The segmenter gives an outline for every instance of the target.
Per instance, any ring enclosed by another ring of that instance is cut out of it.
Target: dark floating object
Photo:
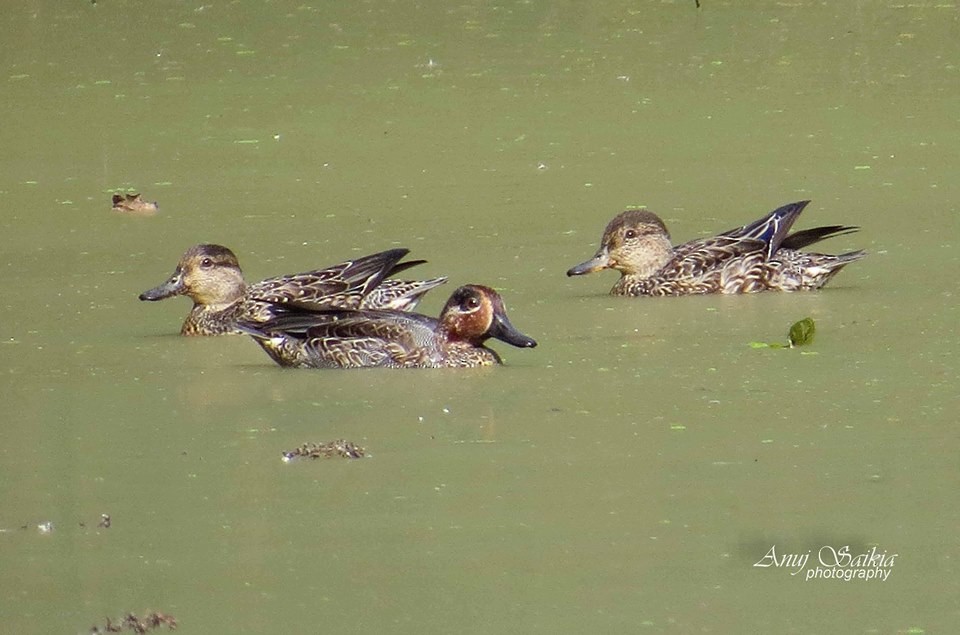
[[[145,201],[139,193],[129,194],[118,194],[112,195],[112,207],[113,211],[145,215],[152,215],[159,210],[158,202],[153,202]]]
[[[129,612],[125,617],[118,621],[107,618],[105,626],[94,625],[90,630],[90,635],[100,635],[104,633],[117,633],[125,631],[129,631],[140,634],[166,626],[168,630],[176,630],[178,625],[176,619],[172,616],[157,612],[150,612],[141,618]]]
[[[312,458],[310,459],[339,457],[353,459],[365,457],[365,449],[359,446],[350,441],[341,439],[339,440],[318,444],[316,443],[305,443],[294,450],[283,452],[283,461],[288,462],[297,458]]]

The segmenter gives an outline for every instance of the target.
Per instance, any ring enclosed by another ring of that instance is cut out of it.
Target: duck
[[[240,329],[252,337],[277,364],[284,367],[347,369],[376,367],[383,368],[466,368],[503,364],[500,355],[484,343],[492,337],[519,348],[534,348],[537,342],[514,327],[508,318],[502,298],[493,288],[476,284],[468,284],[455,289],[437,318],[416,313],[385,309],[293,311],[264,323],[239,320]]]
[[[268,321],[286,308],[297,307],[343,309],[385,309],[411,312],[428,291],[446,282],[446,276],[424,280],[395,280],[386,278],[426,261],[416,260],[400,262],[410,251],[403,248],[392,249],[347,261],[322,269],[270,278],[251,284],[246,283],[235,253],[226,247],[216,244],[199,244],[188,249],[180,259],[173,274],[163,283],[140,294],[140,301],[155,301],[186,294],[194,303],[180,330],[183,336],[209,336],[241,333],[236,324],[241,319],[254,324]]]
[[[605,228],[599,249],[592,258],[569,269],[567,276],[578,276],[606,269],[615,269],[622,275],[609,293],[619,296],[676,296],[698,294],[744,294],[770,290],[788,292],[820,289],[847,265],[863,258],[867,252],[860,250],[834,255],[802,251],[807,247],[825,239],[856,232],[860,227],[835,225],[812,228],[790,233],[791,228],[810,201],[804,200],[782,206],[755,221],[712,237],[695,239],[674,247],[665,223],[656,213],[645,209],[631,209],[618,214]]]

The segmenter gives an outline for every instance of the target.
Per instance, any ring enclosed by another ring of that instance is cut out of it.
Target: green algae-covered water
[[[960,137],[960,13],[952,2],[694,2],[326,3],[42,2],[9,7],[0,19],[0,178],[3,441],[0,445],[0,618],[5,632],[82,633],[131,612],[172,614],[183,633],[372,632],[944,633],[960,628],[958,569],[956,291]],[[498,288],[517,327],[540,342],[532,351],[495,343],[505,367],[463,371],[293,371],[276,368],[249,338],[178,338],[188,300],[140,303],[136,295],[166,279],[184,249],[201,241],[231,246],[251,280],[314,268],[399,245],[429,261],[416,274],[451,278],[421,305],[435,315],[453,287],[472,281]],[[594,253],[605,222],[627,206],[646,205],[664,217],[676,242],[736,227],[786,202],[813,199],[797,226],[859,225],[861,232],[822,244],[825,251],[869,250],[820,293],[664,299],[610,298],[614,273],[567,279],[563,272]],[[367,458],[282,462],[283,450],[342,437],[366,448]],[[784,341],[790,324],[809,315],[817,322],[816,340],[804,349],[756,349],[750,342]],[[161,205],[155,217],[128,217],[109,211],[112,192],[134,190]],[[842,574],[870,570],[885,574],[868,580]]]

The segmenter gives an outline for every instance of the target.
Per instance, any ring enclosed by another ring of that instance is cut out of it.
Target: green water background
[[[960,20],[956,3],[808,2],[694,2],[326,3],[43,2],[10,6],[0,18],[0,324],[0,404],[0,621],[5,632],[78,633],[130,611],[159,610],[176,616],[184,633],[412,632],[943,633],[959,628],[956,310],[960,134]],[[417,274],[452,278],[421,305],[434,315],[455,285],[476,281],[500,289],[515,325],[541,343],[534,351],[493,344],[506,358],[503,368],[461,372],[297,372],[277,369],[248,338],[185,339],[176,336],[189,302],[140,303],[135,296],[167,278],[182,251],[198,242],[219,242],[237,251],[249,280],[305,270],[399,245],[430,261]],[[606,221],[627,206],[646,205],[663,216],[677,242],[731,228],[790,201],[810,199],[799,225],[858,224],[862,232],[824,243],[825,251],[870,250],[821,293],[642,300],[609,298],[614,273],[567,279],[564,270],[593,254]],[[753,567],[774,546],[784,553],[815,555],[823,545],[898,554],[887,581],[809,581],[787,569]],[[281,450],[341,437],[366,447],[370,459],[283,463]],[[817,339],[807,351],[750,349],[749,342],[783,340],[791,323],[808,315],[817,321]],[[162,207],[154,218],[130,218],[109,212],[110,194],[121,187],[139,191]]]

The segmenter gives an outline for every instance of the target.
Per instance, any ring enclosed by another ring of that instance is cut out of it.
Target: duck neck
[[[661,236],[650,236],[645,239],[643,245],[622,262],[618,268],[623,276],[629,276],[641,278],[649,278],[665,267],[671,260],[673,256],[673,247],[668,237],[660,235]]]

